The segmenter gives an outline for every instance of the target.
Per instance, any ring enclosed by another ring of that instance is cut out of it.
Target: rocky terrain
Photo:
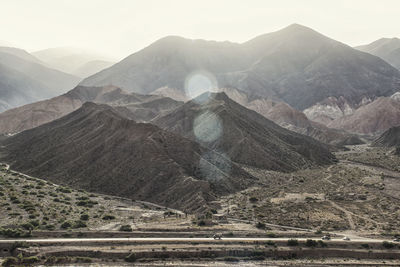
[[[397,91],[400,83],[400,72],[380,58],[361,52],[339,42],[335,41],[304,26],[293,24],[279,31],[259,36],[243,44],[198,40],[191,40],[175,36],[165,37],[138,52],[133,54],[111,67],[85,79],[81,84],[88,86],[103,86],[111,84],[136,93],[148,94],[160,88],[165,87],[173,88],[190,95],[191,88],[185,87],[192,74],[200,70],[206,70],[209,74],[199,73],[208,77],[218,87],[238,88],[246,92],[283,100],[296,109],[303,110],[329,97],[343,97],[352,105],[358,105],[364,97],[371,98],[382,96],[389,96]]]
[[[224,93],[205,93],[197,98],[184,104],[164,116],[157,118],[151,122],[164,129],[189,138],[201,144],[226,155],[233,161],[243,164],[272,170],[289,171],[313,166],[320,164],[328,164],[333,162],[334,158],[326,146],[308,137],[292,132],[281,127],[257,113],[242,106],[232,100]]]
[[[373,143],[374,146],[391,147],[400,147],[400,126],[396,127],[393,127],[384,132],[380,137],[376,139]]]
[[[128,93],[115,86],[95,87],[87,87],[79,86],[62,95],[46,100],[26,105],[0,113],[0,119],[2,122],[0,125],[0,133],[15,133],[36,127],[59,118],[79,108],[87,101],[99,103],[106,103],[113,106],[118,106],[119,110],[127,117],[140,121],[147,121],[167,111],[180,105],[181,103],[168,98],[157,96],[148,96],[131,93]]]
[[[233,195],[223,197],[221,205],[223,212],[227,212],[238,219],[247,220],[251,218],[261,223],[260,227],[268,228],[270,224],[281,224],[294,227],[319,229],[323,231],[336,231],[346,229],[348,235],[362,232],[370,234],[376,233],[385,234],[398,231],[399,227],[398,219],[400,215],[397,209],[400,193],[399,176],[399,169],[400,157],[387,153],[389,149],[373,148],[363,145],[361,146],[351,146],[349,151],[339,152],[335,155],[340,159],[339,163],[326,168],[318,168],[286,174],[255,169],[247,169],[250,173],[264,181],[265,186],[257,186]]]
[[[14,229],[8,233],[9,237],[23,237],[23,235],[29,236],[32,230],[43,231],[55,231],[76,229],[77,230],[99,230],[114,229],[118,230],[123,225],[128,225],[134,230],[138,225],[155,220],[162,220],[167,210],[157,206],[136,202],[126,199],[103,195],[89,193],[83,190],[76,190],[69,187],[58,185],[46,180],[33,177],[13,171],[8,169],[8,165],[2,164],[0,167],[0,210],[2,215],[0,219],[0,235],[4,235],[4,230],[9,228]],[[114,222],[115,226],[109,226],[113,224]]]
[[[400,101],[396,100],[396,98],[388,97],[380,97],[374,101],[358,108],[352,114],[335,119],[327,124],[328,127],[340,129],[359,134],[371,134],[375,135],[380,134],[392,127],[400,125]]]
[[[81,108],[55,121],[21,133],[4,140],[4,160],[10,163],[12,168],[36,176],[45,177],[51,181],[86,190],[148,201],[189,211],[204,210],[207,204],[218,196],[243,189],[255,182],[254,177],[230,160],[187,139],[160,129],[156,126],[127,119],[109,106],[85,103]]]

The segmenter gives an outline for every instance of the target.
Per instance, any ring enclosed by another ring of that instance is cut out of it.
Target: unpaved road
[[[78,243],[119,242],[139,242],[137,243],[146,242],[208,242],[212,241],[213,242],[217,241],[220,242],[252,242],[259,241],[263,242],[270,241],[287,241],[293,238],[290,238],[226,238],[222,238],[222,240],[215,240],[212,238],[164,238],[151,237],[147,238],[61,238],[39,239],[8,239],[0,240],[0,243],[12,243],[16,242],[37,243]],[[346,242],[350,243],[357,242],[381,243],[385,241],[392,241],[385,239],[375,239],[358,237],[354,239]],[[305,241],[311,239],[318,241],[321,238],[295,238],[299,241]],[[324,242],[343,242],[343,240],[339,238],[335,238]]]

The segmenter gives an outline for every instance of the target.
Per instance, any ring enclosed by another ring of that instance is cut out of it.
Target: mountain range
[[[113,66],[83,80],[81,85],[92,86],[103,86],[112,84],[132,92],[148,94],[160,88],[165,87],[173,88],[187,93],[187,79],[194,72],[205,69],[215,80],[218,87],[236,88],[248,93],[254,93],[264,97],[282,100],[298,110],[303,110],[329,97],[344,97],[352,106],[356,106],[365,98],[375,98],[381,96],[389,96],[396,92],[400,85],[400,72],[392,66],[378,57],[359,51],[316,32],[309,28],[295,24],[279,31],[259,36],[243,44],[198,40],[192,40],[174,36],[166,37],[131,55]]]
[[[77,87],[62,95],[53,98],[11,109],[0,114],[0,133],[6,134],[19,132],[36,127],[59,118],[81,107],[86,102],[93,102],[107,104],[115,106],[128,117],[140,121],[148,121],[161,114],[180,105],[181,103],[166,97],[145,95],[141,95],[132,93],[128,93],[115,86],[97,87],[89,87],[77,86]]]

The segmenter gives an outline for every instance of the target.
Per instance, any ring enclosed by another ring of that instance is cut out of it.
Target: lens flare
[[[223,125],[221,120],[218,115],[210,111],[205,111],[205,112],[196,117],[193,124],[193,130],[196,137],[199,141],[203,142],[207,142],[207,143],[215,141],[222,135],[223,129]]]
[[[206,92],[213,92],[217,90],[218,86],[215,76],[208,72],[203,70],[199,70],[201,71],[197,71],[193,72],[186,77],[185,84],[185,90],[186,96],[190,99],[194,99],[198,96]]]

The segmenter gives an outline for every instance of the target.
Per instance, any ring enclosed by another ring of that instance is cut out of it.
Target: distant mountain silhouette
[[[355,47],[357,49],[374,55],[379,57],[383,59],[398,69],[400,69],[400,39],[398,38],[382,38],[369,44]]]
[[[48,67],[35,57],[23,50],[15,48],[5,47],[0,47],[0,74],[1,78],[0,83],[0,112],[14,107],[59,95],[72,88],[81,80],[78,77],[55,70]]]

